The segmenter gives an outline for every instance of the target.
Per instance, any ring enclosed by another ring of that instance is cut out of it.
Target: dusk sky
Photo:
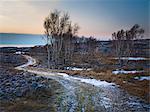
[[[80,27],[79,33],[77,33],[81,36],[83,35],[86,36],[93,36],[100,39],[109,39],[114,31],[117,31],[121,29],[127,29],[131,28],[134,24],[138,24],[145,29],[146,38],[147,37],[149,37],[149,28],[150,24],[149,20],[150,16],[149,14],[150,6],[149,8],[150,3],[149,0],[0,0],[0,32],[22,33],[43,34],[44,32],[43,24],[44,18],[48,15],[51,10],[57,9],[69,13],[72,21],[73,23],[77,23]]]

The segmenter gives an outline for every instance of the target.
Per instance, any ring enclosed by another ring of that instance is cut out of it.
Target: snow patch
[[[141,73],[145,71],[140,71],[134,70],[130,71],[122,70],[116,70],[111,72],[114,74],[127,74],[132,73],[130,74]]]
[[[93,85],[98,87],[102,86],[106,87],[107,86],[112,86],[116,84],[112,83],[111,83],[104,81],[94,79],[90,79],[75,77],[67,75],[69,74],[63,73],[56,73],[46,72],[38,71],[30,70],[26,70],[29,72],[37,74],[41,76],[46,76],[44,77],[49,78],[51,76],[60,76],[58,75],[62,76],[68,80],[75,80],[85,83]]]
[[[40,74],[41,74],[47,77],[48,78],[50,76],[58,76],[58,75],[62,76],[67,79],[70,80],[76,80],[81,82],[90,84],[96,86],[112,86],[116,84],[112,83],[111,83],[104,81],[94,79],[90,79],[75,77],[67,75],[69,74],[63,73],[57,73],[43,72],[39,72],[41,71],[35,73]]]
[[[28,66],[36,64],[36,60],[29,56],[25,55],[22,55],[29,61],[27,63],[20,66],[16,67],[16,69],[21,69]]]
[[[97,87],[102,86],[112,86],[116,84],[112,83],[111,83],[104,81],[93,79],[82,78],[70,76],[68,77],[67,76],[67,80],[69,77],[69,79],[73,80],[77,80],[84,83],[90,84],[95,86],[99,86]]]
[[[102,81],[94,79],[80,79],[81,82],[83,82],[94,85],[95,86],[110,86],[115,85],[113,83],[109,83],[105,81]]]
[[[89,68],[87,69],[74,67],[67,67],[67,70],[75,70],[79,71],[86,70],[92,70]]]
[[[150,76],[141,76],[139,77],[135,77],[134,79],[142,81],[145,80],[150,80]]]
[[[120,59],[123,60],[131,60],[135,61],[140,60],[149,60],[147,58],[141,57],[121,57]],[[120,58],[113,58],[115,59],[119,59]]]
[[[65,73],[57,73],[55,74],[60,75],[64,77],[69,77],[69,75]]]
[[[18,51],[16,52],[14,53],[16,54],[24,54],[24,52]]]

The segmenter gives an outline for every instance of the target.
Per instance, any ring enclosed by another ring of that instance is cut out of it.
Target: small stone
[[[123,81],[123,83],[126,83],[126,81]]]
[[[27,104],[27,101],[23,101],[24,104]]]
[[[36,91],[45,91],[47,88],[45,85],[41,84],[39,84],[36,89]]]
[[[20,99],[21,98],[16,98],[16,101],[19,101]]]
[[[2,95],[3,97],[5,93],[1,90],[0,91],[0,98]]]
[[[18,83],[15,83],[15,86],[18,87],[20,86],[20,83],[16,82]]]
[[[23,96],[22,95],[22,93],[20,89],[18,89],[15,91],[15,95],[19,97]]]
[[[9,83],[5,83],[5,86],[10,86],[12,84],[8,82]]]
[[[36,82],[33,82],[31,85],[32,88],[35,89],[39,86],[38,85]]]

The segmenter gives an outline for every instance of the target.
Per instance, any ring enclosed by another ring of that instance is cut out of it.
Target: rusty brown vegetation
[[[140,74],[122,74],[118,75],[112,74],[110,70],[108,70],[104,72],[104,71],[76,71],[63,71],[66,72],[68,74],[75,76],[77,75],[85,77],[92,78],[100,80],[104,80],[110,82],[112,82],[118,85],[119,85],[119,87],[124,89],[125,90],[129,93],[133,95],[137,96],[143,99],[148,102],[150,102],[149,89],[149,85],[150,81],[146,80],[140,81],[134,79],[135,76],[139,76],[143,75],[148,76],[150,75],[148,73]]]

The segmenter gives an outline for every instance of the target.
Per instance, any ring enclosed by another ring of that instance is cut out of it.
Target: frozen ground
[[[136,77],[134,78],[141,81],[144,80],[150,80],[150,76],[141,76],[140,77]]]
[[[148,60],[148,58],[140,57],[121,57],[120,59],[123,60],[131,60],[135,61],[140,60]],[[113,58],[115,59],[119,59],[120,58]]]
[[[75,67],[67,67],[67,70],[75,70],[79,71],[86,70],[92,70],[90,68],[86,69]]]
[[[132,70],[129,71],[127,70],[115,70],[111,72],[114,74],[127,74],[132,73],[130,74],[141,73],[145,71],[140,71],[134,70],[130,71]]]
[[[69,112],[80,111],[84,112],[88,110],[88,111],[93,112],[93,111],[98,112],[132,112],[147,112],[149,108],[150,105],[144,103],[143,101],[136,97],[130,95],[121,89],[113,83],[107,83],[109,82],[93,79],[88,79],[83,77],[79,77],[69,76],[68,74],[62,73],[53,73],[50,71],[43,70],[36,68],[32,68],[31,70],[28,66],[36,63],[35,59],[29,56],[24,55],[25,57],[28,61],[28,63],[20,66],[15,69],[24,70],[33,73],[38,74],[36,75],[41,76],[52,79],[60,83],[64,88],[56,94],[57,100],[55,97],[55,106],[58,112],[66,111]]]

